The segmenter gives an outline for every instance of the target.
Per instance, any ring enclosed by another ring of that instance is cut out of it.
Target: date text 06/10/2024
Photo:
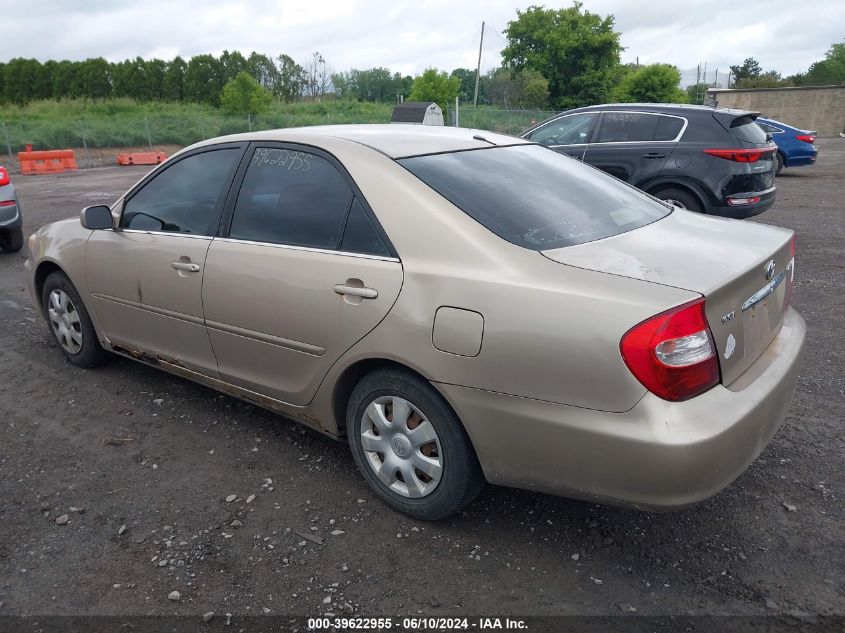
[[[519,630],[528,629],[527,624],[524,620],[518,619],[493,617],[463,618],[412,617],[398,618],[375,618],[355,617],[349,618],[321,617],[308,619],[307,625],[308,631],[317,631],[330,629],[339,630],[387,630],[408,631],[445,630]]]

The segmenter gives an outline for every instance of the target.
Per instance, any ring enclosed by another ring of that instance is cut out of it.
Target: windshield
[[[616,179],[566,156],[536,145],[521,145],[414,157],[398,160],[402,165],[440,194],[495,234],[512,243],[533,250],[546,250],[579,244],[620,234],[659,220],[670,213],[670,208]]]

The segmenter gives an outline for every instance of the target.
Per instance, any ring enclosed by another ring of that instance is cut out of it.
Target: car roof
[[[195,146],[222,142],[261,141],[291,142],[319,146],[328,138],[340,139],[357,143],[368,147],[394,159],[413,156],[486,148],[496,145],[514,145],[531,143],[523,139],[488,131],[453,127],[404,124],[361,124],[357,125],[328,125],[260,131],[215,138]]]
[[[615,103],[611,104],[603,104],[587,106],[567,111],[567,112],[575,112],[601,110],[624,110],[635,109],[643,111],[648,111],[673,113],[688,112],[714,113],[718,112],[735,116],[740,116],[744,114],[758,114],[755,112],[731,108],[718,108],[706,105],[665,103]]]

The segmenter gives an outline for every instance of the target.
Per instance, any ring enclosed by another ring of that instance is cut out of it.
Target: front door
[[[217,365],[205,328],[201,293],[206,254],[219,225],[221,209],[244,146],[228,145],[220,149],[208,148],[166,164],[126,196],[117,230],[93,231],[89,240],[86,256],[86,273],[95,311],[107,337],[114,345],[161,358],[210,375],[217,375]]]
[[[382,321],[398,296],[403,277],[401,265],[371,210],[345,171],[334,159],[315,150],[267,143],[252,148],[249,164],[235,202],[231,205],[231,219],[227,237],[213,240],[206,261],[203,296],[207,328],[223,380],[292,404],[307,405],[335,360]]]

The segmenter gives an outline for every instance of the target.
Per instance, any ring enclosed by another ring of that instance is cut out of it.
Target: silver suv
[[[8,172],[4,167],[0,166],[0,248],[7,252],[17,252],[21,250],[23,243],[22,218],[14,187],[11,183]]]

